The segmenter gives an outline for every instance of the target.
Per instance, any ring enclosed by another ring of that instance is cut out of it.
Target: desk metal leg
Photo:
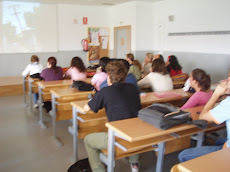
[[[23,77],[23,95],[25,107],[27,105],[26,102],[26,85],[25,81],[26,83],[26,79],[27,78]]]
[[[56,100],[55,102],[56,98],[54,94],[52,94],[52,111],[53,115],[52,113],[52,119],[53,133],[53,138],[57,146],[60,147],[64,145],[60,142],[60,141],[56,136]]]
[[[78,159],[78,129],[77,114],[77,110],[74,106],[72,109],[73,119],[73,139],[74,155],[74,161],[76,162]]]
[[[30,108],[32,112],[33,106],[33,101],[32,88],[32,84],[30,78],[28,81],[29,85],[29,89],[30,103]]]
[[[165,142],[161,142],[163,143],[159,143],[158,146],[158,152],[157,161],[156,168],[156,172],[162,172],[163,168],[164,156],[165,146]]]
[[[200,132],[199,134],[198,132],[197,139],[197,143],[196,147],[201,147],[203,143],[204,132]]]
[[[115,143],[115,135],[113,130],[109,129],[108,132],[108,160],[107,171],[110,172],[114,172],[114,163],[115,151],[114,147]]]
[[[42,106],[42,89],[40,85],[39,84],[38,90],[39,88],[39,111],[40,119],[39,123],[42,129],[43,128],[47,128],[47,127],[43,122]]]

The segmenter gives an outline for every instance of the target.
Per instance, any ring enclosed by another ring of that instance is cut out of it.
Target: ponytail
[[[56,72],[54,73],[58,73],[58,67],[56,65],[57,61],[55,57],[50,57],[48,58],[48,62],[51,66],[51,70],[52,69]]]
[[[210,75],[206,74],[206,72],[204,70],[200,69],[194,69],[192,72],[193,80],[196,80],[201,88],[201,91],[208,91],[206,90],[210,89],[211,84],[211,80]]]

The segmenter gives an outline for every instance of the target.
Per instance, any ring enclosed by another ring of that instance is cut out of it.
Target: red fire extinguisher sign
[[[83,17],[83,25],[87,25],[88,23],[88,18],[87,17]]]

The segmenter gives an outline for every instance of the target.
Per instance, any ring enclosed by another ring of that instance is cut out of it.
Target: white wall
[[[67,51],[78,50],[82,50],[81,41],[83,39],[87,37],[87,28],[90,27],[109,27],[108,7],[93,6],[73,5],[69,5],[61,4],[57,6],[58,10],[58,23],[59,47],[59,51]],[[82,23],[83,17],[88,17],[88,25],[83,25]],[[78,21],[75,25],[74,20]]]
[[[83,52],[80,41],[87,36],[87,27],[92,26],[106,26],[110,27],[110,52],[112,52],[114,47],[114,37],[113,28],[120,26],[131,25],[131,49],[138,59],[142,60],[145,54],[150,51],[162,51],[165,58],[170,54],[178,55],[179,60],[184,67],[184,71],[189,73],[193,68],[198,67],[208,69],[210,74],[217,75],[216,69],[219,69],[217,77],[223,77],[230,65],[230,61],[228,59],[230,41],[229,35],[203,36],[185,36],[169,37],[167,33],[174,32],[203,31],[230,30],[229,20],[230,16],[229,10],[230,0],[167,0],[156,3],[142,2],[130,2],[114,6],[91,6],[69,5],[64,4],[51,6],[56,7],[57,20],[58,46],[58,52],[48,52],[38,53],[40,60],[45,67],[48,56],[53,56],[57,57],[59,66],[68,66],[72,57],[78,55],[83,58],[83,62],[87,62],[86,57],[87,53]],[[0,76],[19,76],[24,68],[29,62],[30,57],[33,53],[22,53],[18,54],[0,54]],[[82,25],[82,17],[88,17],[88,25]],[[176,20],[169,22],[168,15],[174,15]],[[73,23],[74,18],[78,20],[78,24]],[[114,55],[110,54],[111,58]]]
[[[149,50],[153,50],[153,10],[153,3],[149,2],[142,2],[138,1],[136,5],[136,45],[136,51],[142,51]]]
[[[111,35],[110,48],[113,49],[114,49],[114,27],[124,26],[131,25],[131,50],[136,50],[136,2],[129,2],[123,4],[110,7],[110,13],[109,11],[110,19]]]
[[[230,26],[229,21],[230,15],[229,11],[230,1],[228,0],[166,0],[154,4],[154,37],[154,48],[158,50],[166,51],[191,52],[223,54],[230,54],[229,44],[230,46],[230,35],[209,35],[187,36],[168,36],[168,33],[175,32],[186,32],[209,31],[219,31],[230,30]],[[174,14],[174,21],[170,22],[167,17]]]

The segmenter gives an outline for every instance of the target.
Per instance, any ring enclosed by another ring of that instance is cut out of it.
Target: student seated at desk
[[[98,91],[100,90],[100,86],[102,83],[103,82],[106,80],[107,76],[106,70],[106,66],[109,62],[111,60],[107,57],[103,57],[99,60],[99,64],[101,71],[100,71],[94,75],[91,81],[91,83],[97,90]]]
[[[49,57],[48,60],[47,64],[47,68],[42,71],[40,75],[45,81],[63,80],[61,79],[63,79],[63,75],[62,68],[58,66],[56,66],[57,62],[56,58],[54,57]]]
[[[162,55],[161,54],[157,54],[153,57],[152,61],[154,61],[156,59],[162,59],[160,60],[164,61],[164,59]]]
[[[191,74],[190,77],[190,86],[195,89],[196,92],[192,95],[189,99],[181,108],[182,109],[186,109],[194,107],[199,106],[205,105],[211,97],[213,92],[212,91],[210,88],[211,82],[210,76],[206,74],[206,72],[200,69],[194,69]]]
[[[50,57],[49,59],[48,57],[47,68],[42,71],[40,75],[45,81],[50,81],[61,80],[63,79],[63,75],[62,68],[58,66],[56,66],[57,62],[56,58],[54,57]],[[47,112],[49,112],[51,109],[51,102],[49,101],[45,102],[44,103],[44,107],[45,107]]]
[[[150,73],[150,69],[152,65],[152,61],[153,57],[154,57],[152,53],[147,53],[145,57],[145,59],[143,63],[142,64],[142,75],[143,77]]]
[[[213,152],[217,151],[223,148],[230,147],[230,97],[225,98],[227,99],[222,100],[220,104],[215,107],[215,105],[219,98],[223,95],[230,92],[230,78],[229,76],[228,80],[223,82],[218,85],[214,92],[212,96],[203,109],[199,117],[199,119],[208,120],[206,121],[217,123],[215,124],[220,124],[224,122],[226,122],[227,137],[227,141],[224,145],[216,146],[205,146],[187,149],[181,152],[178,157],[181,163],[182,162],[187,161],[207,154]]]
[[[172,77],[176,75],[184,73],[182,72],[182,68],[178,61],[176,56],[172,55],[170,57],[169,55],[167,62],[166,60],[166,65],[167,69],[170,74],[171,78]]]
[[[127,74],[127,69],[124,65],[122,61],[112,61],[106,66],[106,70],[108,75],[107,80],[109,86],[102,89],[98,92],[95,95],[88,103],[84,108],[85,112],[91,110],[97,113],[100,109],[105,108],[108,119],[109,122],[114,121],[131,118],[137,117],[138,112],[141,108],[140,100],[139,96],[139,92],[133,84],[125,83],[125,79]],[[99,158],[100,149],[106,149],[108,145],[108,133],[102,132],[100,133],[93,133],[86,136],[84,140],[85,146],[88,154],[90,165],[93,171],[94,172],[105,172],[106,170],[103,164]],[[129,157],[129,160],[131,164],[132,171],[138,172],[139,164],[139,155],[134,155]]]
[[[130,66],[128,73],[132,73],[135,77],[138,82],[141,78],[141,71],[137,66],[133,64],[134,59],[134,55],[130,53],[128,55],[127,53],[126,60],[129,62]]]
[[[139,88],[137,84],[137,82],[134,75],[132,73],[128,73],[125,80],[125,83],[129,83],[135,85],[138,90],[139,90]],[[127,60],[121,59],[117,59],[118,61],[122,61],[124,64],[127,70],[129,71],[129,68],[130,66]],[[105,88],[103,87],[108,87],[108,84],[107,79],[100,85],[100,89]]]
[[[87,78],[85,65],[84,64],[81,59],[82,58],[77,57],[73,57],[71,61],[70,68],[66,71],[65,76],[66,77],[68,78],[69,76],[71,79],[72,80],[78,81],[82,80],[85,80]]]
[[[145,77],[138,82],[138,85],[141,87],[146,85],[150,85],[152,89],[152,91],[163,91],[172,90],[173,88],[173,84],[172,80],[169,75],[165,66],[165,63],[160,59],[155,59],[152,63],[151,73],[150,73]]]
[[[39,63],[39,59],[37,55],[32,55],[31,58],[31,64],[28,65],[22,73],[22,76],[26,77],[29,73],[30,77],[34,78],[38,78],[41,79],[40,74],[41,73],[43,68],[42,64]],[[34,93],[33,95],[34,101],[33,99],[34,104],[34,108],[35,106],[37,109],[38,105],[37,103],[38,97],[38,93]]]

